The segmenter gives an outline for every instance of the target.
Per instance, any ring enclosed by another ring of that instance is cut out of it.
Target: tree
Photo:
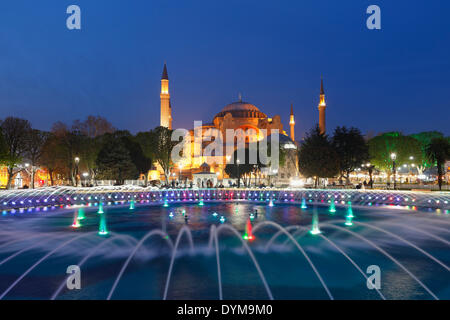
[[[137,141],[135,137],[129,135],[122,138],[129,152],[131,159],[139,173],[145,175],[145,186],[147,186],[148,178],[148,172],[152,166],[152,162],[151,158],[147,157],[144,153],[141,146]]]
[[[442,190],[442,178],[444,170],[443,171],[443,166],[446,160],[450,158],[450,144],[447,139],[443,138],[435,138],[431,140],[431,141],[426,150],[427,155],[437,167],[438,174],[438,178],[439,190]]]
[[[73,123],[72,127],[72,131],[79,131],[84,135],[90,138],[95,138],[103,135],[107,133],[112,133],[117,130],[104,118],[100,116],[89,115],[84,121],[76,120]]]
[[[52,133],[56,141],[54,147],[54,154],[61,162],[61,166],[66,172],[66,174],[72,185],[76,184],[78,172],[77,171],[79,164],[76,163],[75,158],[79,157],[82,164],[85,160],[81,156],[85,147],[86,140],[86,136],[82,134],[79,130],[69,130],[67,126],[61,122],[56,122],[52,128]]]
[[[241,177],[247,175],[255,170],[254,165],[256,164],[250,164],[250,158],[249,154],[250,154],[249,148],[246,148],[244,153],[245,155],[245,159],[239,159],[240,161],[238,162],[238,150],[235,150],[233,154],[233,163],[228,163],[225,168],[225,171],[230,177],[238,180],[237,187],[240,188],[240,183]],[[256,162],[260,164],[259,160]]]
[[[410,135],[411,137],[415,139],[420,143],[421,153],[421,157],[413,160],[416,165],[419,175],[423,174],[424,170],[432,166],[432,161],[428,156],[426,151],[428,146],[434,138],[442,138],[444,137],[442,133],[437,131],[428,131]]]
[[[8,178],[7,183],[7,189],[11,189],[12,179],[16,174],[24,169],[17,166],[23,161],[26,151],[27,140],[31,130],[31,126],[28,120],[12,117],[8,117],[2,122],[0,126],[2,133],[4,144],[4,152],[2,161],[7,167]]]
[[[359,129],[352,127],[349,129],[345,127],[337,127],[334,132],[334,135],[332,139],[332,144],[337,154],[338,154],[340,171],[342,177],[346,179],[347,183],[349,183],[350,174],[363,163],[367,161],[369,157],[368,152],[368,147]]]
[[[422,155],[420,144],[417,140],[409,136],[405,136],[397,132],[389,132],[377,136],[368,141],[369,149],[369,155],[371,163],[377,167],[378,169],[386,172],[388,176],[389,181],[393,165],[391,157],[392,152],[396,154],[396,162],[401,165],[402,164],[411,163],[410,156],[414,159],[421,159]]]
[[[65,168],[62,164],[62,160],[58,157],[61,155],[57,152],[58,148],[58,140],[53,133],[48,133],[48,136],[44,145],[42,148],[42,153],[40,161],[43,166],[47,168],[48,174],[50,178],[50,185],[54,186],[54,176],[56,172],[61,173],[59,174],[64,175]]]
[[[175,145],[180,142],[171,140],[172,132],[174,131],[162,126],[160,126],[151,131],[150,137],[151,149],[154,150],[154,156],[153,160],[157,162],[161,167],[164,173],[166,184],[170,183],[168,178],[171,169],[174,165],[171,159],[171,153]]]
[[[128,179],[136,179],[138,175],[138,171],[133,161],[125,142],[124,136],[126,133],[119,131],[117,131],[111,134],[106,134],[104,138],[104,143],[97,156],[98,175],[101,179],[116,180],[116,184],[124,184],[124,181]]]
[[[328,178],[336,176],[339,172],[339,160],[338,155],[327,135],[321,133],[319,128],[316,124],[316,127],[312,129],[303,142],[299,151],[299,169],[301,174],[306,177],[315,177],[315,187],[318,187],[319,178]]]
[[[26,143],[26,147],[25,154],[31,165],[31,188],[34,189],[35,175],[37,168],[41,163],[41,159],[43,154],[44,149],[44,145],[45,145],[49,135],[48,133],[36,129],[32,129],[29,133]]]

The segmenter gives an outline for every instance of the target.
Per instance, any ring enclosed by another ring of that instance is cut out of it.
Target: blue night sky
[[[29,119],[36,128],[48,130],[57,119],[70,124],[74,119],[83,119],[90,114],[105,116],[115,127],[133,132],[148,130],[159,125],[159,89],[163,62],[167,61],[175,127],[192,128],[194,119],[208,122],[227,104],[236,100],[240,91],[244,100],[253,103],[269,116],[279,114],[287,130],[290,102],[294,103],[297,137],[303,136],[318,120],[317,108],[321,74],[323,74],[327,104],[327,127],[330,132],[338,125],[357,126],[365,133],[399,130],[407,134],[429,130],[438,130],[450,135],[450,1],[357,0],[347,1],[203,0],[180,1],[154,0],[28,0],[0,1],[0,118],[12,115]],[[80,5],[82,13],[82,30],[67,30],[66,25],[66,7],[71,4]],[[372,4],[381,6],[382,30],[367,30],[365,9]]]

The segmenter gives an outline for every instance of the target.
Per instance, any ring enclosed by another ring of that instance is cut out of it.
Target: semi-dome
[[[217,114],[216,117],[224,117],[226,113],[231,113],[232,116],[236,118],[266,118],[267,116],[263,113],[254,105],[248,102],[238,101],[239,102],[234,102],[227,105],[222,109],[222,111]]]

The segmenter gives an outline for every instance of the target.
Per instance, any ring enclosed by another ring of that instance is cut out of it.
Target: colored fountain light
[[[319,220],[317,211],[314,211],[312,219],[312,227],[310,231],[311,234],[316,235],[321,233],[321,232],[319,228]]]
[[[217,217],[218,213],[216,212],[215,211],[212,215],[215,217]]]
[[[348,226],[352,226],[353,224],[352,219],[353,221],[353,216],[351,216],[347,215],[346,218],[346,220],[345,225]]]
[[[171,218],[175,217],[174,216],[173,212],[170,212],[169,217]]]
[[[167,198],[165,198],[164,203],[165,204],[162,206],[167,207],[169,206]]]
[[[106,216],[104,213],[100,218],[99,229],[98,234],[101,235],[107,235],[109,233],[107,229],[106,220]]]
[[[245,231],[245,235],[244,233],[243,238],[244,240],[248,240],[250,241],[254,240],[254,237],[252,233],[252,227],[251,223],[250,218],[248,218],[246,224]]]
[[[302,198],[301,207],[301,209],[305,210],[306,209],[307,209],[306,201],[305,198]]]
[[[134,210],[135,208],[135,200],[133,199],[131,199],[130,203],[129,210]]]
[[[273,207],[274,205],[273,201],[271,198],[269,202],[269,207]]]
[[[336,208],[335,205],[334,200],[332,200],[329,207],[329,212],[333,214],[334,213],[336,212]]]
[[[79,228],[81,226],[78,220],[78,211],[77,210],[75,211],[74,212],[73,222],[71,226],[73,228]]]
[[[84,220],[85,218],[85,211],[83,207],[82,207],[78,209],[78,220]]]
[[[96,213],[101,214],[105,213],[104,212],[103,208],[103,204],[104,203],[100,202],[98,208],[98,212]]]
[[[226,220],[224,216],[221,216],[220,221],[222,223],[224,223]]]
[[[354,218],[352,207],[352,206],[351,202],[348,202],[347,215],[349,217]]]
[[[201,198],[198,205],[201,206],[205,205],[204,204],[204,202],[203,198]]]

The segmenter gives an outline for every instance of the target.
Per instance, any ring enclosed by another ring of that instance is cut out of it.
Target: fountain
[[[348,202],[348,205],[346,217],[345,216],[346,220],[345,225],[350,226],[354,225],[352,221],[354,217],[353,212],[352,206],[351,202]]]
[[[169,206],[168,202],[167,197],[165,197],[163,206],[166,207],[168,207]]]
[[[102,236],[105,235],[107,235],[109,233],[107,229],[106,220],[106,214],[102,214],[100,218],[98,234]]]
[[[78,220],[84,220],[85,218],[85,212],[84,207],[82,207],[78,209]]]
[[[319,219],[317,210],[315,209],[313,213],[312,222],[312,227],[310,231],[311,234],[316,235],[321,233],[320,229],[319,228]]]
[[[134,210],[135,208],[135,202],[134,198],[132,199],[131,199],[130,203],[129,210]]]
[[[270,206],[268,207],[273,207],[274,205],[273,201],[271,198],[268,205]]]
[[[71,226],[73,228],[78,228],[82,225],[79,222],[78,210],[75,210],[74,213],[73,222]]]
[[[336,210],[334,199],[333,201],[332,199],[329,207],[329,211],[332,215],[333,214],[337,211]]]
[[[80,295],[66,288],[66,276],[48,274],[44,282],[30,275],[43,273],[50,260],[57,259],[64,265],[85,263],[86,278],[83,283],[92,299],[163,299],[216,299],[381,299],[450,299],[449,286],[438,279],[448,279],[450,239],[448,213],[449,194],[434,192],[429,194],[397,191],[314,190],[282,191],[240,190],[239,197],[235,190],[205,190],[205,198],[196,198],[203,192],[191,191],[166,191],[130,186],[119,187],[63,188],[7,191],[0,192],[0,209],[9,215],[0,218],[0,277],[6,280],[0,291],[0,299],[47,299],[52,291],[51,299],[78,299]],[[379,289],[367,291],[366,262],[384,266],[401,289],[413,285],[412,290]],[[263,209],[262,221],[258,221],[254,201],[262,196],[266,204],[275,208]],[[137,216],[127,209],[136,203],[150,202]],[[95,222],[86,210],[88,203],[102,213]],[[306,222],[301,212],[311,206],[312,220]],[[163,209],[161,204],[183,199],[169,210]],[[15,268],[19,263],[28,266],[24,273],[17,274]],[[352,285],[342,291],[343,272]],[[196,284],[206,277],[217,281],[207,281],[201,287]],[[230,266],[234,263],[235,277],[230,277]],[[148,283],[138,283],[142,276],[148,276]],[[109,231],[107,223],[115,228],[119,233]],[[331,216],[333,209],[344,214]],[[277,275],[275,280],[272,275],[266,279],[264,274]],[[204,199],[204,208],[197,207]],[[81,242],[77,236],[87,236]]]
[[[246,223],[245,230],[245,234],[243,235],[243,239],[246,240],[254,240],[254,237],[252,233],[252,227],[251,223],[250,218],[248,218]]]
[[[100,214],[103,214],[104,212],[103,208],[103,204],[100,200],[98,207],[98,212],[96,213]]]
[[[307,208],[306,202],[305,198],[302,198],[301,204],[301,208],[302,210],[306,210]]]

